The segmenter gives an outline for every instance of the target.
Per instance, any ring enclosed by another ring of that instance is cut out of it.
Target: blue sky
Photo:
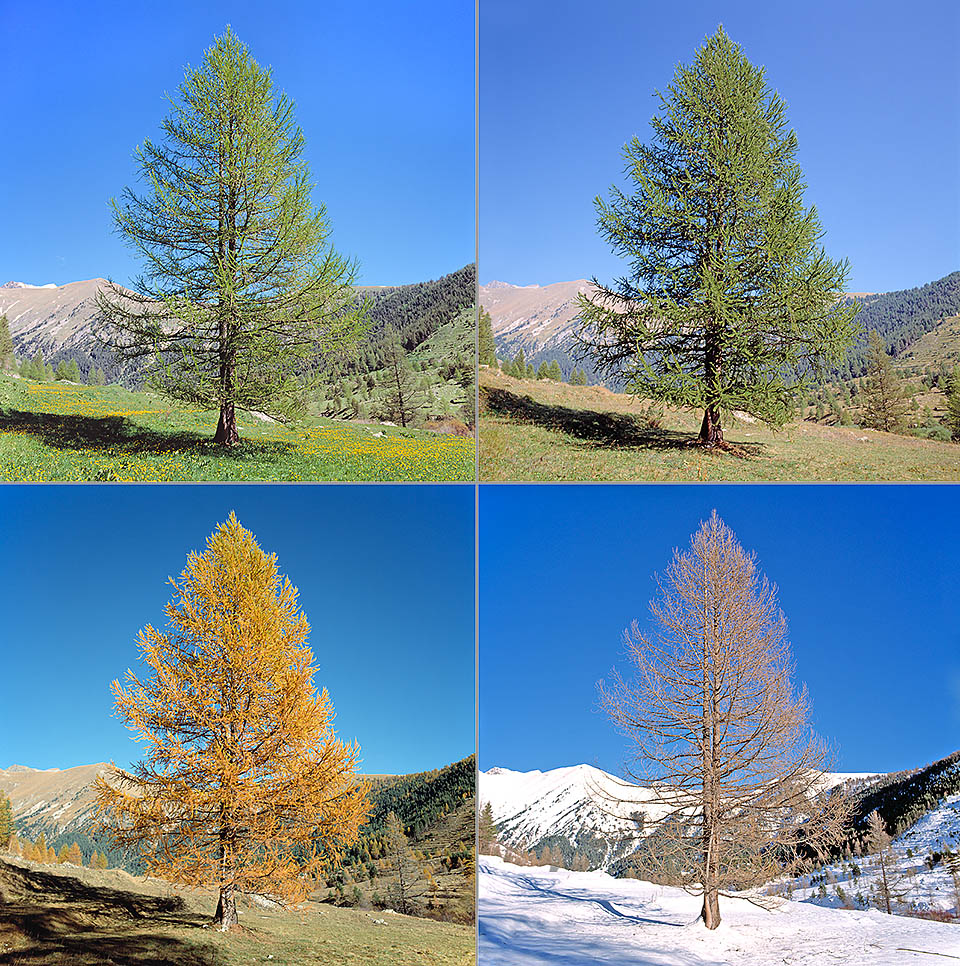
[[[612,0],[583,3],[572,0],[482,0],[480,11],[480,278],[532,285],[595,276],[608,281],[626,269],[596,233],[593,199],[623,180],[622,146],[635,134],[647,142],[656,105],[652,93],[670,84],[676,64],[692,62],[696,49],[721,23],[753,63],[766,66],[768,82],[784,97],[799,143],[798,157],[809,186],[805,199],[819,209],[828,255],[851,260],[850,291],[887,291],[924,284],[960,268],[960,84],[956,67],[956,39],[960,30],[960,7],[952,0],[843,0],[814,0],[801,4],[691,0],[678,5]]]
[[[5,39],[0,75],[4,98],[4,146],[0,154],[0,283],[10,278],[40,285],[108,275],[126,283],[138,266],[113,229],[108,200],[136,181],[133,152],[146,136],[156,139],[168,108],[163,94],[176,92],[188,64],[196,65],[229,22],[261,66],[273,67],[275,84],[295,101],[316,197],[327,205],[337,249],[360,260],[362,283],[399,285],[441,276],[474,260],[474,0],[419,0],[415,3],[286,0],[143,3],[0,0],[0,33]]]
[[[4,587],[3,670],[0,674],[0,768],[15,763],[41,768],[62,767],[113,759],[121,768],[140,757],[137,744],[113,712],[110,682],[137,665],[136,634],[146,623],[164,626],[163,608],[173,595],[166,578],[180,575],[191,549],[203,550],[208,535],[234,510],[265,551],[277,553],[279,569],[300,589],[300,603],[312,627],[310,641],[317,667],[315,686],[327,686],[336,714],[335,728],[342,738],[359,740],[365,773],[404,773],[436,768],[472,753],[475,746],[474,488],[467,486],[178,486],[128,486],[1,486],[0,586]]]
[[[779,601],[787,619],[798,680],[808,685],[816,728],[836,747],[841,771],[890,771],[922,765],[960,749],[960,638],[957,489],[951,486],[708,486],[485,486],[480,492],[480,765],[541,770],[584,762],[621,774],[626,748],[623,739],[596,707],[596,683],[622,662],[622,632],[636,619],[649,629],[649,602],[655,595],[654,574],[666,570],[675,547],[686,548],[699,523],[715,508],[746,549],[756,552],[761,570],[779,587]]]

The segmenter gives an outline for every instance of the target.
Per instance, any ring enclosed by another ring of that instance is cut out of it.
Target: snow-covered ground
[[[937,808],[930,811],[891,843],[898,872],[910,874],[901,883],[908,901],[918,908],[960,912],[952,879],[942,863],[930,869],[924,860],[933,853],[960,849],[960,794],[947,797]],[[818,875],[826,874],[827,882],[811,882],[809,875],[793,881],[791,892],[793,900],[807,899],[821,905],[840,906],[847,902],[857,906],[862,905],[861,899],[869,904],[871,895],[876,889],[879,875],[876,856],[863,856],[844,862],[834,863],[821,870]],[[854,877],[854,864],[860,872]]]
[[[607,966],[794,966],[883,966],[960,961],[960,925],[887,915],[876,911],[843,911],[795,901],[784,901],[774,912],[761,909],[743,899],[720,899],[721,926],[708,932],[697,919],[701,902],[680,890],[635,880],[615,879],[602,872],[574,872],[541,867],[518,867],[484,855],[479,862],[479,963],[483,966],[587,966],[592,963]]]

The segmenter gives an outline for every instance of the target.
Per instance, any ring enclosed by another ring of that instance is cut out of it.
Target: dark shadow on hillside
[[[520,396],[499,388],[481,387],[481,410],[551,429],[556,429],[578,438],[612,448],[678,449],[695,447],[697,442],[695,437],[687,433],[662,428],[653,424],[642,415],[599,411],[539,403],[527,395]],[[737,443],[735,449],[739,456],[759,456],[764,446],[758,443]]]
[[[240,446],[226,447],[213,444],[211,436],[194,432],[159,432],[143,428],[127,418],[119,416],[98,417],[73,414],[52,414],[0,409],[0,432],[20,432],[36,436],[46,444],[63,449],[88,450],[92,451],[109,449],[133,456],[151,454],[187,452],[243,461],[251,452],[242,439]],[[256,447],[257,459],[280,457],[288,448],[288,444],[275,441],[258,441]]]
[[[677,448],[689,445],[690,435],[652,426],[644,417],[627,414],[580,409],[540,403],[526,395],[522,396],[497,388],[482,388],[481,393],[481,405],[490,413],[505,415],[517,420],[564,432],[570,435],[606,446],[617,447]]]
[[[187,966],[208,966],[214,962],[213,952],[153,931],[158,925],[198,929],[211,918],[189,912],[179,896],[149,896],[112,887],[91,885],[69,875],[61,875],[0,863],[0,935],[8,941],[16,937],[18,949],[0,952],[0,966],[50,966],[55,963],[86,964],[109,963],[119,966],[167,966],[172,963]]]

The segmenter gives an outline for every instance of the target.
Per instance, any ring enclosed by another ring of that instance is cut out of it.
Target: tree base
[[[698,442],[706,448],[724,448],[724,441],[720,413],[711,407],[705,410],[698,438]]]
[[[235,898],[232,893],[228,896],[221,892],[216,912],[214,917],[213,924],[219,931],[226,932],[239,927],[239,921]]]
[[[221,408],[220,416],[213,442],[217,444],[229,446],[237,445],[240,441],[235,419],[235,412],[233,404],[224,404]]]
[[[700,917],[703,921],[705,926],[708,930],[714,930],[719,926],[721,920],[719,910],[718,896],[716,894],[704,895],[704,901]]]

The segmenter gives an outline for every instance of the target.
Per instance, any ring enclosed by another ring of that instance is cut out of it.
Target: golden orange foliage
[[[313,655],[307,644],[309,629],[295,586],[278,574],[275,555],[266,555],[233,515],[210,536],[205,553],[191,553],[166,610],[169,634],[147,625],[138,636],[140,656],[152,673],[142,678],[128,670],[125,686],[113,681],[116,712],[150,749],[130,774],[118,771],[97,781],[97,808],[118,847],[137,849],[151,875],[186,884],[217,884],[221,890],[216,922],[224,929],[236,922],[236,892],[265,895],[286,902],[301,901],[320,866],[338,863],[341,850],[355,841],[370,808],[355,772],[360,747],[341,742],[333,733],[333,711],[327,691],[315,692]]]

